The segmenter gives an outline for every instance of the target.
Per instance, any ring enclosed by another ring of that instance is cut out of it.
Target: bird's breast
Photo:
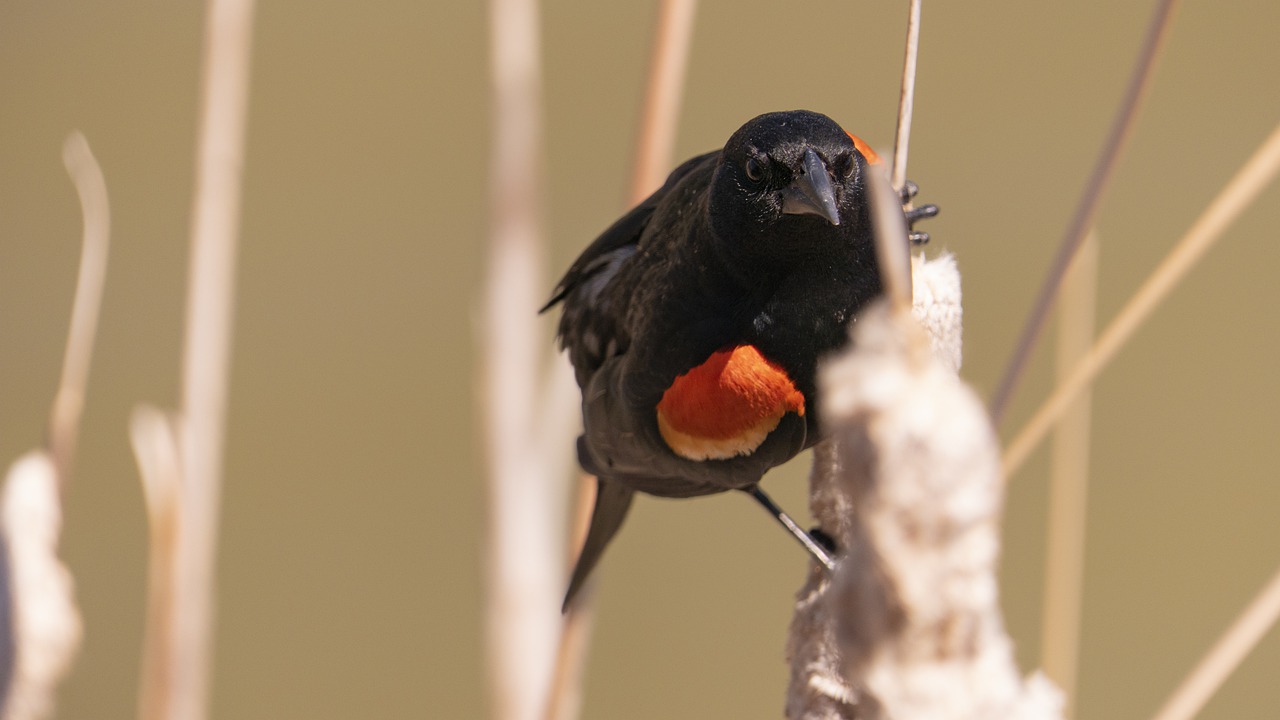
[[[741,345],[713,353],[706,361],[677,377],[663,395],[656,408],[659,431],[674,454],[692,460],[726,459],[754,452],[787,412],[805,414],[805,398],[783,368],[767,359],[753,345]]]

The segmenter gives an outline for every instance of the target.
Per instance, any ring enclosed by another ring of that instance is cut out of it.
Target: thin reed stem
[[[912,305],[912,285],[910,251],[907,228],[901,210],[899,197],[882,175],[874,171],[867,173],[867,183],[871,204],[871,214],[875,235],[877,259],[885,295],[896,313],[907,313]]]
[[[200,119],[182,377],[181,422],[178,427],[181,471],[179,518],[175,539],[175,565],[170,588],[174,611],[164,667],[167,690],[162,715],[170,720],[204,720],[209,711],[215,596],[215,571],[234,297],[234,274],[241,205],[241,189],[254,0],[210,0],[207,8]]]
[[[83,215],[83,235],[80,265],[60,382],[51,413],[49,428],[49,447],[60,485],[64,491],[68,481],[75,450],[99,316],[108,258],[110,226],[110,210],[105,179],[84,135],[75,131],[66,139],[63,152],[64,162],[77,191]]]
[[[589,579],[579,592],[564,617],[557,654],[552,689],[544,720],[573,720],[579,716],[582,702],[582,683],[594,620],[594,602],[595,579]],[[572,522],[569,547],[573,556],[568,559],[572,563],[586,538],[594,505],[597,482],[594,476],[584,474],[579,476]]]
[[[640,124],[633,163],[629,200],[634,206],[661,185],[670,169],[697,6],[697,0],[660,0]]]
[[[1069,706],[1065,715],[1069,718],[1076,685],[1080,631],[1090,445],[1091,395],[1086,391],[1076,401],[1059,424],[1053,436],[1041,649],[1041,668],[1063,691]],[[1059,379],[1064,379],[1089,349],[1094,337],[1098,257],[1097,233],[1090,233],[1064,279],[1060,307],[1055,366]]]
[[[1125,148],[1148,90],[1179,0],[1159,0],[1147,31],[1143,46],[1108,136],[1066,231],[1063,236],[1056,255],[995,392],[991,404],[992,421],[998,426],[1007,410],[1017,386],[1054,304],[1062,279],[1085,236],[1093,226],[1098,209]]]
[[[1106,328],[1087,354],[1066,380],[1061,383],[1006,448],[1003,459],[1006,478],[1011,478],[1075,399],[1095,378],[1133,334],[1275,176],[1280,169],[1280,125],[1273,132],[1212,202]]]
[[[899,190],[905,185],[909,142],[913,115],[915,85],[916,81],[920,23],[922,0],[909,0],[909,9],[904,64],[902,76],[898,114],[895,137],[891,183],[895,190]]]
[[[1280,618],[1280,569],[1178,687],[1152,720],[1188,720],[1196,716],[1216,691]]]
[[[661,0],[652,43],[652,51],[639,131],[635,147],[628,203],[636,205],[661,185],[671,164],[697,5],[697,0]],[[594,584],[591,580],[568,610],[561,627],[552,694],[547,705],[547,720],[573,720],[580,709],[581,680],[589,646],[592,627]],[[575,501],[574,540],[572,546],[575,558],[585,537],[592,510],[596,483],[592,476],[584,476],[579,482]]]
[[[492,91],[490,179],[490,232],[481,338],[483,408],[488,469],[487,571],[486,612],[492,716],[501,720],[534,720],[542,715],[551,686],[559,625],[559,591],[563,569],[563,488],[540,458],[537,442],[541,414],[538,358],[544,339],[532,316],[542,301],[546,253],[540,188],[544,181],[539,7],[536,0],[490,0],[489,15]]]

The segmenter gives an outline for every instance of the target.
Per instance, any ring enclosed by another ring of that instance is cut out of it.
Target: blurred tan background
[[[472,369],[485,233],[488,103],[485,8],[477,2],[260,2],[257,19],[223,527],[214,708],[215,718],[477,718],[485,713],[481,635],[482,483]],[[142,625],[145,523],[125,422],[135,402],[176,403],[202,20],[198,2],[11,0],[0,4],[0,459],[7,463],[40,440],[60,361],[79,251],[79,207],[59,160],[63,137],[82,128],[104,168],[112,200],[114,244],[65,543],[87,626],[83,653],[61,695],[60,718],[124,718],[133,715]],[[1147,717],[1280,562],[1280,383],[1276,380],[1280,191],[1270,188],[1098,383],[1079,708],[1083,717]],[[966,378],[989,394],[1101,142],[1138,47],[1151,3],[927,2],[910,175],[944,214],[928,224],[933,246],[957,253],[966,287]],[[605,562],[584,715],[596,718],[779,717],[786,678],[782,640],[806,560],[747,498],[728,496],[678,503],[642,499]],[[1272,0],[1185,3],[1134,142],[1101,215],[1100,322],[1105,322],[1279,118],[1280,5]],[[740,123],[763,111],[802,107],[826,112],[882,150],[892,142],[905,8],[900,2],[708,0],[699,9],[677,155],[717,148]],[[551,274],[561,268],[622,210],[654,5],[547,0],[543,5]],[[1004,606],[1025,669],[1037,665],[1045,492],[1044,452],[1011,486],[1004,568]],[[1205,718],[1280,717],[1280,637],[1274,631],[1206,709]],[[1041,352],[1004,434],[1017,427],[1049,388],[1048,352]],[[786,508],[805,507],[804,457],[765,483]]]

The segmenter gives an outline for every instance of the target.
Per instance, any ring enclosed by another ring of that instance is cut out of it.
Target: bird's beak
[[[840,223],[839,211],[836,204],[835,194],[826,165],[813,149],[809,148],[805,151],[798,174],[792,184],[783,191],[782,213],[787,214],[811,214],[821,216],[837,227]]]

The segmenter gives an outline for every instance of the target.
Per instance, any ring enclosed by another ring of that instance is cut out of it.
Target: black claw
[[[838,547],[833,539],[819,527],[814,527],[808,531],[810,536],[814,541],[825,549],[828,553],[837,554]]]
[[[939,212],[938,205],[929,204],[914,208],[909,208],[910,201],[919,193],[919,186],[908,180],[899,192],[904,208],[904,214],[909,232],[909,239],[912,245],[924,245],[930,240],[928,233],[914,231],[914,224],[919,221],[937,216]]]
[[[900,196],[902,204],[905,205],[918,194],[919,188],[917,184],[908,180],[900,190]]]
[[[908,224],[910,224],[923,219],[935,217],[939,214],[939,209],[937,205],[931,204],[911,209],[905,213]]]
[[[930,238],[927,233],[915,231],[914,224],[919,221],[937,216],[939,212],[939,206],[932,204],[903,210],[909,231],[909,239],[912,245],[922,245],[927,244]],[[918,191],[918,187],[913,183],[908,182],[902,190],[904,206]]]

